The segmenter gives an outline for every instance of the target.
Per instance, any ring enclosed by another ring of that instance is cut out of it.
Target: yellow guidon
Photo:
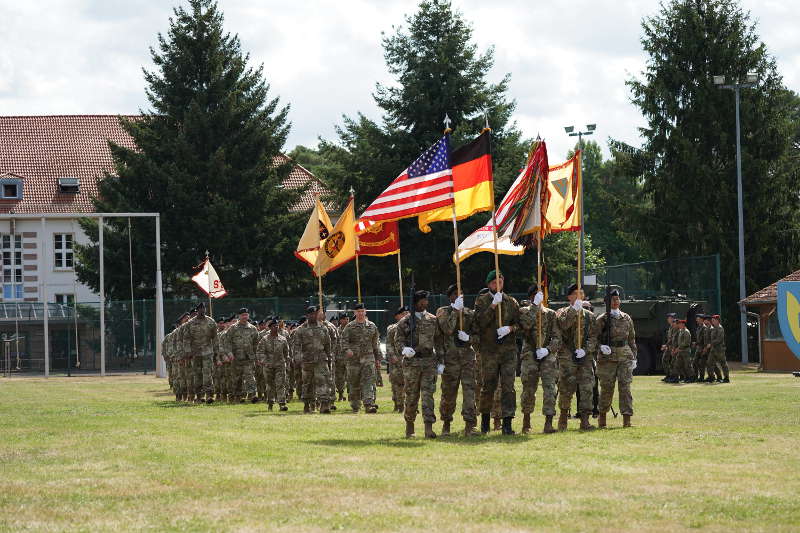
[[[800,317],[800,303],[793,293],[786,291],[786,299],[787,297],[786,305],[787,321],[791,330],[791,332],[795,340],[800,343],[800,320],[797,319]]]

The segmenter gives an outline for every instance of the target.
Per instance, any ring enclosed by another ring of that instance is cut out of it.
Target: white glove
[[[455,301],[451,304],[451,307],[457,311],[460,311],[464,309],[464,301],[463,296],[458,296]]]
[[[618,309],[611,309],[610,311],[610,315],[615,318],[618,318],[620,315],[620,310]]]
[[[547,348],[541,347],[543,348],[538,348],[536,351],[537,360],[540,360],[544,358],[549,354],[549,350]]]
[[[576,349],[575,352],[576,358],[581,359],[584,357],[585,357],[586,353],[584,349],[580,348],[578,349]]]
[[[442,375],[444,371],[445,367],[445,365],[444,364],[440,364],[438,365],[437,366],[437,373],[438,375]]]
[[[637,365],[637,361],[638,360],[635,359],[631,360],[631,369],[632,371],[636,369]]]
[[[404,347],[402,350],[402,355],[405,356],[409,357],[413,357],[416,353],[414,349],[410,347]]]
[[[503,297],[503,293],[501,292],[497,292],[493,295],[492,304],[493,305],[499,305],[502,301]]]
[[[612,352],[611,347],[607,345],[601,345],[600,348],[602,354],[606,355],[610,355]]]
[[[465,332],[461,330],[459,330],[457,335],[458,335],[459,340],[463,341],[464,342],[468,342],[470,339],[470,335]]]
[[[511,330],[510,326],[503,326],[499,328],[498,327],[496,331],[499,338],[502,338],[507,335],[511,332]]]
[[[539,306],[543,301],[544,297],[543,293],[540,291],[535,294],[533,301],[534,306]]]
[[[580,311],[582,308],[583,301],[579,299],[576,299],[572,306],[576,311]]]

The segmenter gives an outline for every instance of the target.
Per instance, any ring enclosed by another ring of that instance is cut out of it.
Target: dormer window
[[[60,192],[65,193],[79,193],[79,178],[73,177],[64,177],[58,179],[58,183]]]
[[[0,179],[0,193],[2,193],[2,199],[22,199],[22,180],[17,178],[9,178],[5,177]]]

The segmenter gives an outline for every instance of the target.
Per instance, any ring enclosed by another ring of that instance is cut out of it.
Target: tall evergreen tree
[[[644,175],[644,189],[652,223],[639,226],[657,255],[669,257],[720,253],[724,318],[728,322],[729,341],[738,341],[737,196],[736,188],[734,95],[713,85],[712,76],[725,75],[729,81],[742,80],[749,71],[759,74],[758,88],[741,91],[742,158],[746,256],[748,293],[775,280],[800,266],[798,223],[800,203],[797,192],[798,175],[796,143],[800,99],[785,88],[774,60],[758,37],[756,26],[735,0],[672,0],[663,4],[658,14],[643,21],[643,46],[649,58],[641,78],[628,80],[634,102],[648,122],[641,131],[646,140],[645,148],[655,165]]]
[[[241,50],[239,38],[224,31],[222,14],[213,0],[189,0],[189,6],[176,8],[166,36],[158,34],[158,46],[150,50],[156,70],[144,72],[150,109],[134,120],[121,120],[138,147],[134,150],[111,144],[115,170],[102,181],[95,207],[102,212],[160,212],[165,287],[177,295],[193,292],[187,276],[208,250],[229,292],[240,296],[268,292],[277,284],[291,289],[298,280],[295,267],[284,261],[295,245],[293,238],[303,222],[288,211],[300,194],[280,187],[289,170],[288,165],[273,166],[273,158],[279,154],[289,131],[288,106],[282,106],[277,98],[268,96],[269,86],[264,82],[263,67],[248,67],[249,56]],[[127,220],[108,219],[106,233],[106,291],[110,298],[128,297]],[[133,224],[135,280],[142,296],[151,295],[154,255],[152,222]],[[81,223],[93,243],[79,249],[79,279],[97,291],[97,223],[88,220]]]

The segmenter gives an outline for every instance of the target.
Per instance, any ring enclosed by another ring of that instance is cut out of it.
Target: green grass
[[[634,382],[635,428],[622,430],[620,418],[609,418],[610,430],[580,433],[573,421],[568,432],[554,435],[454,437],[432,441],[403,439],[404,425],[401,415],[387,413],[389,388],[380,389],[381,415],[351,415],[342,403],[336,415],[301,415],[302,405],[292,402],[289,413],[267,413],[265,405],[176,405],[167,391],[165,381],[148,376],[0,379],[0,530],[167,531],[491,530],[674,531],[697,529],[712,531],[797,531],[800,527],[800,380],[791,376],[736,372],[731,385],[663,385],[657,377],[637,377]],[[536,413],[533,427],[539,432],[544,418]]]

